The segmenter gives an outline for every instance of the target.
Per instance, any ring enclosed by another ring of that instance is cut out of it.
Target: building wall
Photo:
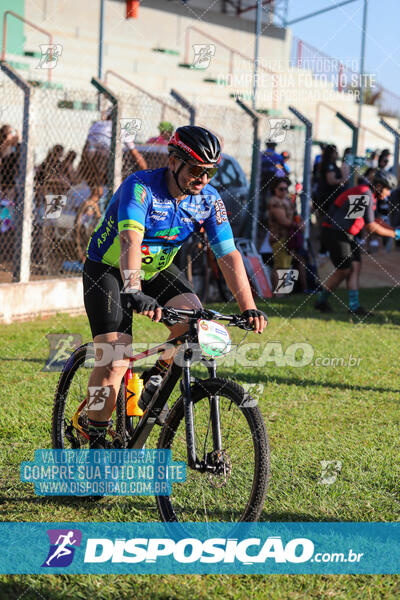
[[[8,51],[14,54],[23,54],[24,38],[24,26],[22,22],[10,15],[7,18],[7,51]],[[1,24],[3,23],[3,18],[5,10],[11,10],[24,17],[25,9],[25,0],[0,0],[0,12]],[[3,29],[1,25],[0,29],[0,43],[2,46],[3,40]]]

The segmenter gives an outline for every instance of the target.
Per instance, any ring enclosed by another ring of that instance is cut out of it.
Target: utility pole
[[[364,0],[363,18],[362,33],[361,51],[360,70],[360,94],[358,112],[358,129],[361,125],[362,112],[364,91],[364,74],[365,52],[366,31],[367,21],[367,12],[368,0]]]
[[[256,107],[256,99],[258,80],[257,82],[258,76],[259,48],[259,40],[261,32],[262,8],[262,0],[257,0],[256,21],[256,31],[255,42],[254,61],[253,83],[252,106],[254,111]]]

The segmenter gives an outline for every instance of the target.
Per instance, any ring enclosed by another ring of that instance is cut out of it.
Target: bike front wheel
[[[187,467],[185,483],[174,483],[172,496],[157,496],[157,503],[162,520],[167,521],[222,521],[226,522],[257,521],[264,505],[269,476],[269,442],[264,422],[260,411],[254,400],[236,383],[223,379],[216,378],[196,383],[192,390],[195,438],[197,456],[200,461],[216,460],[219,465],[218,473],[202,472]],[[171,449],[173,461],[187,461],[187,454],[184,411],[184,400],[181,396],[171,410],[159,437],[158,448]],[[214,451],[210,407],[210,397],[219,397],[222,450],[217,457]]]
[[[90,375],[95,363],[95,352],[93,344],[89,343],[76,349],[65,364],[60,376],[55,394],[52,418],[52,444],[54,449],[89,449],[89,433],[87,411],[87,394]],[[124,381],[122,381],[117,399],[115,415],[116,419],[115,431],[110,428],[107,434],[107,442],[115,444],[116,447],[124,447],[126,443],[125,416],[125,392]]]

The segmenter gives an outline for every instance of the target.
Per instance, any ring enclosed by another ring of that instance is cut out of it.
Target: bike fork
[[[193,408],[193,402],[191,394],[190,368],[192,355],[191,350],[187,349],[184,355],[184,362],[182,384],[183,382],[184,409],[186,436],[188,463],[189,467],[195,469],[198,467],[198,463],[196,455]]]
[[[193,403],[191,392],[190,369],[191,361],[191,351],[187,349],[184,356],[183,379],[184,411],[188,462],[189,468],[199,469],[205,466],[198,462],[196,453],[194,423]],[[219,396],[212,396],[210,399],[210,410],[213,445],[213,450],[218,452],[222,450],[220,419],[219,400]],[[216,362],[213,360],[207,363],[210,378],[216,377]]]
[[[218,396],[211,396],[210,399],[210,408],[211,422],[213,442],[213,447],[214,451],[221,451],[222,449],[221,429],[220,414],[220,405]],[[207,366],[210,378],[216,378],[216,361],[213,359],[208,362]]]

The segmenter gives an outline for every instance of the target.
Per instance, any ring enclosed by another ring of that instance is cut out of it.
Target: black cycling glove
[[[129,293],[129,298],[127,302],[127,307],[132,309],[138,313],[148,312],[153,311],[160,307],[159,303],[152,297],[145,295],[141,290],[137,290],[139,291]]]
[[[250,330],[254,328],[254,320],[251,324],[249,320],[251,318],[259,317],[263,317],[264,318],[266,322],[268,322],[268,318],[264,312],[257,309],[248,309],[243,312],[241,316],[243,318],[247,320],[248,329],[250,329]]]

